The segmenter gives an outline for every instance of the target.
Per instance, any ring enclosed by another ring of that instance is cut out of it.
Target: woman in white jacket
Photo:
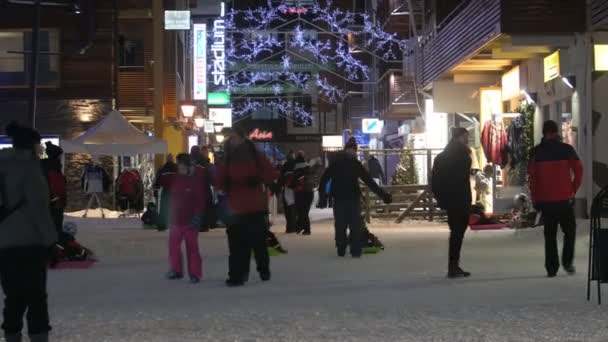
[[[49,247],[55,244],[57,236],[49,210],[49,190],[41,169],[40,162],[37,155],[40,143],[40,134],[29,128],[11,122],[6,129],[6,134],[12,139],[13,149],[0,150],[0,280],[5,295],[4,318],[2,326],[7,342],[22,342],[23,317],[27,311],[28,332],[32,342],[47,342],[50,329],[46,288]]]

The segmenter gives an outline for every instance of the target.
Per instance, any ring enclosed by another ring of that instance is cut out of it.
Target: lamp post
[[[193,117],[196,110],[196,106],[192,103],[188,102],[184,102],[183,104],[182,102],[181,108],[182,114],[186,120],[187,120]]]
[[[203,128],[205,121],[205,119],[199,116],[194,119],[194,124],[196,128],[200,130],[202,128]]]

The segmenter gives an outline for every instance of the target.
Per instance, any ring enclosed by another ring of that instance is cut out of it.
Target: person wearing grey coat
[[[0,150],[0,190],[2,213],[0,220],[0,278],[5,297],[3,328],[7,342],[22,342],[23,319],[27,311],[26,318],[30,340],[34,342],[48,342],[50,328],[47,299],[47,263],[50,247],[55,245],[57,235],[49,209],[49,190],[42,172],[37,154],[40,142],[40,135],[30,128],[11,123],[6,129],[7,134],[12,140],[14,148]]]

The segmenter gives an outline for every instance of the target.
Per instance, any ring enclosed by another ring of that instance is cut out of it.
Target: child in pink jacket
[[[202,278],[202,261],[198,244],[198,236],[206,201],[205,186],[200,183],[208,181],[194,174],[189,154],[181,154],[177,156],[178,172],[161,180],[162,185],[169,187],[171,194],[169,221],[170,234],[169,241],[169,258],[170,270],[167,275],[168,280],[183,279],[182,251],[181,246],[185,241],[186,253],[190,282],[194,284],[199,283]]]

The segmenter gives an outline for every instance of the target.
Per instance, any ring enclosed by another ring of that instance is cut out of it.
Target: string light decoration
[[[342,87],[349,84],[356,85],[370,82],[370,58],[364,58],[372,55],[384,62],[399,62],[403,53],[408,47],[407,41],[400,39],[396,34],[383,31],[382,26],[365,13],[356,13],[335,7],[330,0],[323,4],[316,3],[303,14],[294,15],[285,2],[276,5],[270,0],[266,4],[254,8],[229,10],[226,14],[226,62],[229,67],[227,71],[227,84],[221,91],[247,94],[247,89],[258,86],[268,87],[277,98],[288,90],[298,89],[302,94],[318,94],[320,100],[331,103],[341,103],[349,92]],[[243,117],[263,108],[278,112],[282,116],[292,115],[295,120],[310,122],[313,116],[299,102],[280,99],[264,102],[244,95],[245,101],[238,101],[233,106],[233,114],[237,117]],[[340,86],[331,82],[324,74],[332,74],[343,81]],[[255,68],[250,66],[268,63],[276,63],[277,68]],[[302,69],[303,64],[311,66],[310,70]]]

